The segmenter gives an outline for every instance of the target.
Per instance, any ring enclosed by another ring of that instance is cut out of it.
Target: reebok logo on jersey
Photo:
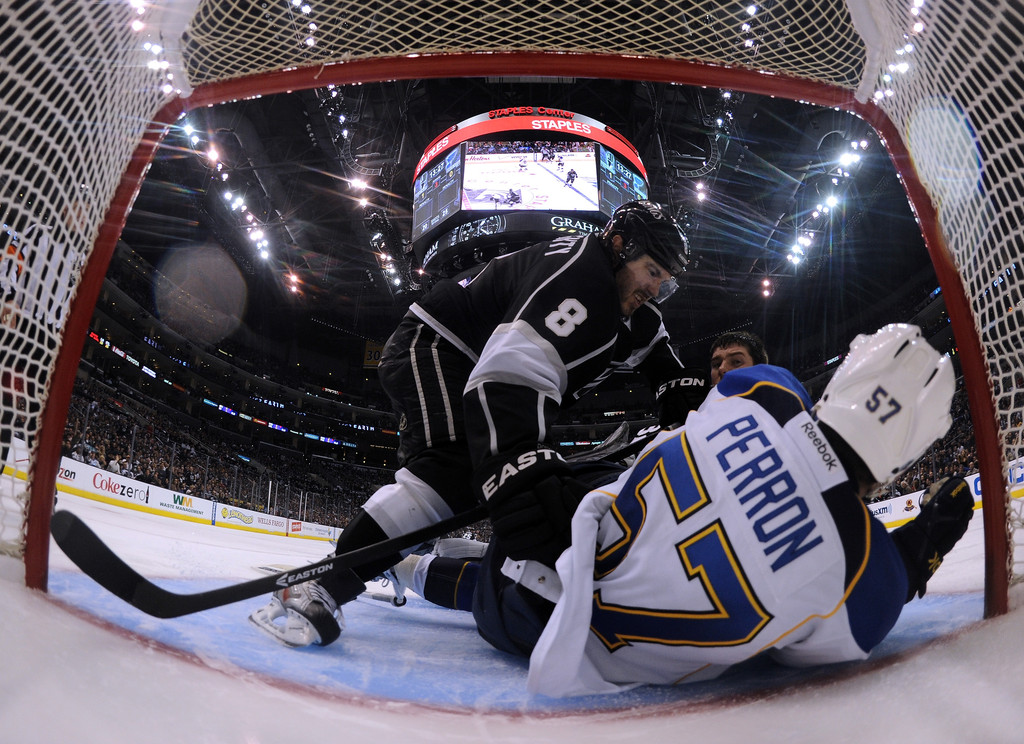
[[[813,422],[807,421],[801,425],[801,429],[816,449],[821,457],[823,462],[831,473],[834,468],[839,468],[839,464],[829,444]]]

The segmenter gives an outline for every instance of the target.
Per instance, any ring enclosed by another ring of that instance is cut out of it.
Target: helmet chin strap
[[[644,254],[643,250],[633,240],[628,243],[623,242],[623,248],[617,252],[614,248],[613,237],[618,234],[622,238],[622,233],[614,233],[603,237],[606,242],[606,246],[612,254],[612,263],[613,269],[616,273],[629,262],[638,258]]]
[[[617,273],[625,264],[627,260],[624,256],[625,250],[625,244],[622,250],[616,250],[614,244],[614,236],[619,234],[621,239],[621,233],[601,233],[600,237],[602,244],[606,249],[610,256],[613,273]]]

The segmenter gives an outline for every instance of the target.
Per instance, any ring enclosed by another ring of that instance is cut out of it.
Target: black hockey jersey
[[[475,365],[464,392],[468,443],[476,465],[489,455],[510,452],[545,441],[559,410],[590,390],[614,371],[640,369],[655,386],[681,375],[682,366],[670,346],[659,309],[652,302],[642,306],[626,321],[622,317],[611,255],[596,235],[558,238],[494,259],[467,284],[443,281],[409,311],[466,354]]]

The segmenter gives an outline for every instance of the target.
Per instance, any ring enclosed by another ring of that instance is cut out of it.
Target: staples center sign
[[[506,131],[513,140],[517,131],[530,132],[530,138],[545,134],[557,135],[562,134],[577,136],[604,145],[630,162],[646,180],[647,174],[636,148],[618,132],[597,120],[574,112],[540,106],[523,106],[517,107],[496,109],[465,120],[447,129],[428,146],[419,161],[413,175],[414,181],[426,166],[443,153],[465,141],[484,138]]]

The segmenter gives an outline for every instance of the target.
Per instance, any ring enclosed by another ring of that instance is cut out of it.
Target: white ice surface
[[[1008,743],[1024,741],[1024,707],[1020,682],[1024,672],[1024,615],[1021,611],[980,623],[859,673],[763,695],[676,706],[642,706],[632,710],[545,715],[441,709],[414,703],[349,698],[238,669],[214,653],[195,658],[71,611],[24,586],[21,562],[3,557],[0,566],[0,742],[103,744],[235,742],[239,744],[329,742],[532,742],[536,741],[583,742],[791,742]],[[145,576],[173,578],[218,577],[253,578],[252,566],[268,563],[299,564],[325,556],[325,543],[262,536],[140,515],[86,501],[81,507],[62,494],[61,507],[78,510],[99,535]],[[929,596],[981,591],[983,579],[982,521],[978,513],[962,543],[952,552],[930,585]],[[227,647],[247,626],[222,625],[220,641]],[[72,568],[58,548],[50,547],[53,569]],[[379,652],[389,652],[386,637]]]

